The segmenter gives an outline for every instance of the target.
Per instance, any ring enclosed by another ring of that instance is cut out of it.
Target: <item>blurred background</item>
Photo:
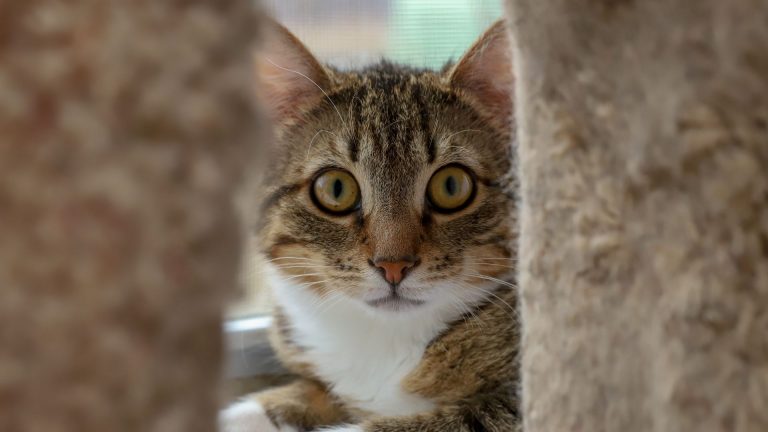
[[[267,12],[297,35],[321,61],[343,69],[355,68],[386,58],[393,61],[420,67],[439,69],[449,60],[456,60],[489,25],[502,16],[501,0],[261,0]],[[239,319],[257,317],[269,312],[269,290],[264,286],[262,270],[258,261],[251,259],[245,266],[246,294],[232,305],[228,316]]]

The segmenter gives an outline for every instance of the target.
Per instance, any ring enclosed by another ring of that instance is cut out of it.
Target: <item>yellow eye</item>
[[[457,211],[468,205],[474,195],[474,181],[467,169],[459,166],[451,165],[438,170],[432,177],[429,182],[427,190],[427,194],[431,203],[438,211],[445,212],[450,212]]]
[[[333,169],[324,172],[317,176],[312,186],[312,196],[315,203],[318,207],[330,213],[340,214],[349,212],[355,209],[359,201],[360,194],[358,186],[352,175],[347,172],[342,170]]]

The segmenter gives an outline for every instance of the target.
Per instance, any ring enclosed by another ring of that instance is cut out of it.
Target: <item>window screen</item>
[[[499,0],[270,0],[265,3],[268,12],[292,31],[322,60],[340,67],[354,67],[384,58],[416,66],[438,68],[450,59],[459,57],[484,29],[501,16],[501,6]]]

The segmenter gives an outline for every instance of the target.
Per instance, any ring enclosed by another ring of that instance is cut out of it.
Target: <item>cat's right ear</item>
[[[323,97],[323,91],[329,87],[330,79],[326,71],[304,45],[286,28],[273,20],[267,20],[263,43],[255,56],[256,80],[256,91],[273,120],[279,123],[285,123],[300,117],[303,110]]]
[[[511,39],[507,24],[504,20],[498,20],[487,30],[480,37],[469,49],[459,61],[449,70],[448,79],[452,86],[462,90],[472,97],[477,104],[488,114],[490,120],[500,127],[508,128],[512,119],[513,107],[513,99],[512,95],[514,78],[512,70],[511,47]]]

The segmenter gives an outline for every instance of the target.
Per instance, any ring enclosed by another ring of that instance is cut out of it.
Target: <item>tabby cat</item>
[[[257,85],[276,126],[276,161],[268,181],[262,221],[255,231],[267,260],[276,302],[272,342],[284,365],[301,377],[291,384],[252,395],[222,411],[220,421],[223,432],[323,431],[346,432],[412,432],[513,431],[519,428],[516,361],[518,332],[514,283],[515,205],[516,187],[512,169],[512,76],[506,23],[499,21],[486,31],[461,59],[439,71],[422,70],[383,62],[361,70],[344,71],[321,65],[290,32],[272,22],[265,51],[257,56]]]

